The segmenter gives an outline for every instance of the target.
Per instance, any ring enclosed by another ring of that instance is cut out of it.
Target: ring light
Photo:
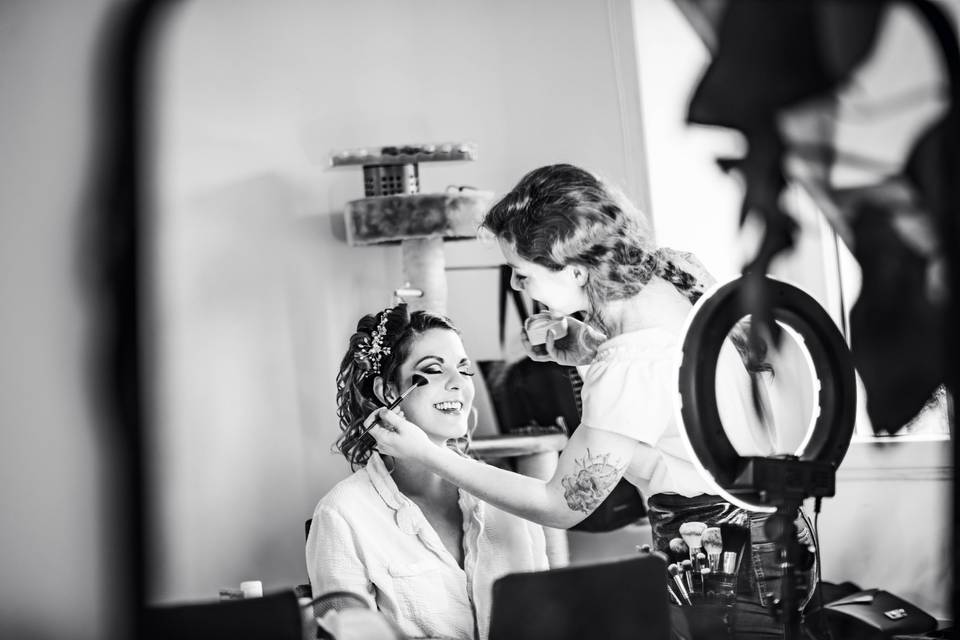
[[[716,370],[721,347],[733,327],[751,312],[744,305],[741,293],[746,281],[741,277],[726,283],[715,285],[698,300],[687,319],[678,369],[679,391],[676,408],[683,438],[692,454],[693,462],[724,499],[750,511],[773,512],[788,502],[798,504],[808,497],[832,496],[834,492],[834,475],[847,450],[853,431],[856,412],[856,389],[854,367],[845,341],[830,316],[811,296],[795,286],[766,276],[758,283],[776,321],[806,349],[815,376],[814,395],[817,402],[807,433],[795,454],[766,457],[742,457],[733,447],[720,420],[716,390]]]

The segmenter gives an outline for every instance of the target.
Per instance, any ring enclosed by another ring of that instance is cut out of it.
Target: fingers
[[[372,412],[363,422],[363,429],[369,433],[374,434],[377,429],[384,428],[389,431],[397,432],[399,426],[404,420],[402,411],[395,413],[389,410],[385,407],[380,407]]]
[[[555,358],[556,354],[556,348],[555,344],[556,338],[556,332],[552,329],[548,329],[546,333],[546,341],[544,347],[546,352],[551,358]]]
[[[389,429],[380,424],[377,424],[370,428],[368,433],[373,436],[375,440],[377,440],[378,444],[382,444],[382,440],[387,433],[392,433],[392,430]]]
[[[577,333],[577,341],[581,349],[585,351],[593,351],[607,339],[606,335],[596,330],[588,325],[582,325],[580,329]]]
[[[404,421],[404,419],[392,411],[385,408],[378,409],[379,415],[379,420],[380,426],[386,427],[388,430],[397,431]]]
[[[527,353],[532,353],[534,348],[530,341],[527,333],[525,329],[521,329],[520,336],[522,346]]]
[[[535,346],[531,344],[525,330],[521,330],[521,343],[525,351],[532,360],[539,362],[547,361],[551,359],[549,354],[546,350],[544,346],[537,345]]]

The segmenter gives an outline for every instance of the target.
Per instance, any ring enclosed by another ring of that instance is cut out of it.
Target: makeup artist
[[[433,444],[408,414],[406,419],[383,408],[374,413],[380,424],[371,429],[380,451],[397,459],[414,461],[479,498],[514,514],[546,526],[569,529],[595,510],[623,476],[647,496],[654,549],[671,554],[671,539],[680,538],[680,525],[696,522],[721,529],[738,558],[735,602],[724,633],[737,638],[781,638],[784,630],[768,607],[771,593],[779,594],[779,563],[774,546],[763,533],[764,514],[749,513],[711,494],[711,487],[697,471],[682,440],[673,407],[676,390],[675,354],[683,337],[681,328],[709,277],[693,257],[655,246],[644,219],[620,192],[585,170],[569,165],[551,165],[531,171],[489,211],[482,225],[496,236],[506,261],[513,269],[512,285],[547,307],[556,324],[546,330],[544,345],[532,345],[525,330],[523,340],[532,358],[577,366],[584,381],[582,420],[561,455],[555,475],[547,482],[477,463]],[[763,375],[768,366],[749,356],[742,331],[721,354],[717,367],[718,397],[731,401],[720,407],[731,441],[742,455],[770,454],[773,438],[768,422],[758,419],[748,401],[751,376]],[[568,316],[581,311],[587,313],[582,323]],[[798,523],[803,536],[808,535],[806,525]]]

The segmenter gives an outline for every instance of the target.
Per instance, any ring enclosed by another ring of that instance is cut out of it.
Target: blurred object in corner
[[[714,56],[690,99],[689,122],[737,129],[747,137],[749,150],[744,158],[720,160],[723,167],[740,173],[746,184],[741,223],[749,215],[760,215],[768,234],[751,267],[762,274],[774,255],[791,247],[795,226],[779,200],[788,181],[800,184],[814,199],[856,258],[863,272],[862,290],[850,314],[851,351],[867,392],[867,410],[875,432],[895,433],[917,415],[942,383],[955,396],[958,370],[957,343],[946,331],[960,324],[950,282],[958,282],[958,195],[956,127],[957,78],[960,62],[953,22],[943,6],[924,1],[768,3],[761,0],[674,0]]]

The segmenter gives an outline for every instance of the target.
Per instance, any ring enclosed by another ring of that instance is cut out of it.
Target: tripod
[[[832,463],[813,460],[802,460],[793,455],[745,458],[746,467],[735,483],[739,492],[746,492],[760,497],[762,503],[775,507],[776,511],[765,522],[764,527],[767,538],[775,542],[780,555],[781,591],[778,598],[773,598],[771,606],[773,613],[784,623],[784,636],[786,640],[797,640],[801,639],[798,584],[799,572],[812,568],[814,556],[798,539],[798,533],[794,519],[805,498],[834,496],[835,468]]]

